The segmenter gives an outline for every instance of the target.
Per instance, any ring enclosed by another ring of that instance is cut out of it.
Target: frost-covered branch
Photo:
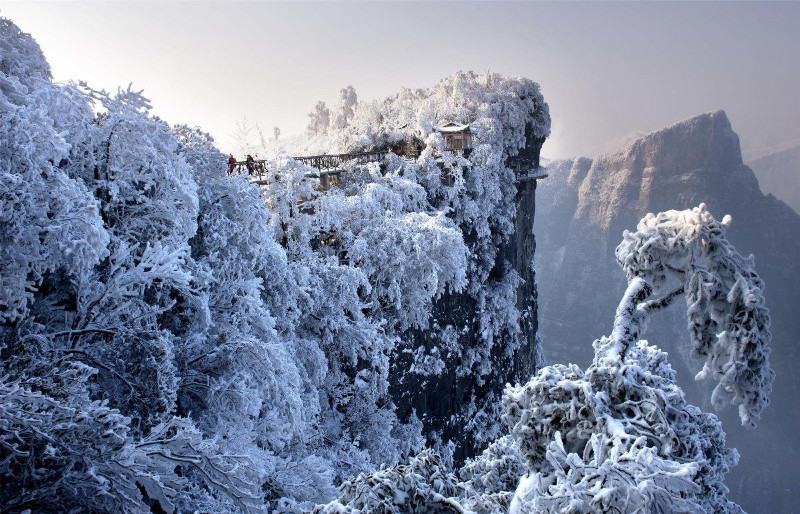
[[[635,233],[626,232],[615,253],[630,282],[644,279],[657,291],[670,283],[678,282],[677,288],[660,300],[649,302],[639,307],[649,312],[661,307],[685,291],[690,337],[695,355],[705,358],[703,369],[696,377],[713,379],[719,382],[712,395],[712,402],[717,409],[730,403],[739,404],[739,413],[743,426],[754,427],[768,402],[774,375],[768,361],[770,338],[770,316],[763,297],[764,284],[754,269],[753,258],[743,258],[725,237],[725,230],[732,220],[727,215],[721,223],[716,221],[702,204],[696,208],[684,211],[669,211],[655,215],[650,214],[641,220]]]

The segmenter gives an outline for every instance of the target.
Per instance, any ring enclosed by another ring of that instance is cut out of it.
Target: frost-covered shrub
[[[523,477],[517,489],[509,512],[550,512],[557,513],[610,512],[727,512],[740,510],[734,505],[723,503],[710,505],[694,500],[699,488],[692,480],[697,474],[698,465],[690,462],[682,463],[662,458],[641,439],[630,445],[618,440],[608,441],[594,434],[588,443],[593,450],[589,457],[567,452],[557,431],[554,441],[550,443],[546,457],[553,474],[539,473]]]
[[[4,450],[3,464],[0,468],[0,498],[6,510],[21,511],[28,509],[39,511],[90,510],[98,512],[119,511],[145,512],[155,504],[165,512],[173,512],[189,490],[195,490],[196,505],[210,501],[227,509],[250,510],[261,504],[261,492],[251,464],[245,457],[228,455],[213,442],[205,440],[189,420],[177,418],[152,427],[148,436],[138,440],[132,437],[130,419],[103,401],[89,400],[81,391],[83,384],[96,371],[78,363],[70,363],[27,382],[0,382],[0,442]],[[65,386],[68,391],[59,390],[60,396],[50,396],[29,388],[46,388],[48,384]]]
[[[465,284],[466,254],[461,233],[443,216],[434,217],[424,213],[410,213],[398,218],[388,218],[382,224],[367,227],[359,233],[348,252],[348,259],[359,267],[371,280],[371,299],[380,311],[389,306],[393,310],[384,317],[390,319],[394,318],[400,331],[412,327],[426,327],[431,313],[431,302],[449,290],[460,290]]]
[[[725,448],[724,433],[716,417],[687,404],[664,353],[642,342],[628,348],[623,357],[613,354],[619,342],[604,337],[595,343],[596,361],[584,372],[574,366],[552,366],[545,368],[525,386],[509,389],[504,398],[505,419],[530,471],[517,490],[514,506],[518,511],[575,512],[619,510],[668,511],[676,509],[712,511],[733,508],[725,499],[726,488],[721,480],[738,458],[737,452]]]
[[[511,436],[505,435],[495,440],[479,455],[473,459],[468,460],[459,471],[460,485],[464,488],[466,498],[461,503],[469,510],[477,512],[506,512],[509,507],[520,477],[526,473],[526,469],[516,442]]]
[[[409,463],[379,470],[347,480],[340,486],[338,499],[326,505],[317,507],[313,512],[326,514],[341,513],[427,513],[432,512],[443,513],[447,512],[460,513],[465,511],[454,496],[459,492],[455,478],[442,463],[438,455],[430,450],[425,450],[411,459]]]

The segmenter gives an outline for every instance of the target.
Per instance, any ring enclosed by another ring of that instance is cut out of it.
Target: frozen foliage
[[[33,293],[45,274],[63,267],[88,270],[107,254],[108,233],[104,230],[94,199],[83,182],[76,179],[62,163],[79,157],[80,146],[71,146],[64,138],[64,133],[71,132],[74,141],[79,145],[86,136],[80,129],[87,129],[49,111],[48,107],[56,100],[76,119],[88,122],[93,115],[87,105],[75,100],[76,93],[70,85],[60,89],[50,84],[49,67],[34,41],[7,20],[0,20],[0,161],[0,266],[0,322],[18,321],[27,315]]]
[[[178,141],[165,124],[147,116],[147,101],[130,89],[114,95],[50,83],[39,53],[31,51],[31,39],[3,19],[2,130],[9,131],[2,146],[3,228],[2,280],[4,295],[0,332],[3,420],[0,431],[3,448],[0,495],[4,505],[19,509],[48,510],[84,507],[99,511],[140,511],[157,502],[164,511],[173,512],[191,490],[196,501],[248,510],[263,503],[258,467],[208,438],[191,420],[180,415],[177,401],[186,376],[176,352],[188,338],[193,318],[206,319],[208,299],[198,289],[188,241],[197,231],[197,187],[191,166],[178,153]],[[92,111],[93,100],[104,112],[97,117]],[[15,63],[12,59],[30,59],[30,63]]]
[[[307,128],[307,133],[312,136],[317,135],[322,135],[326,134],[330,125],[330,112],[324,102],[321,101],[316,104],[314,111],[309,114],[309,122]]]
[[[152,427],[147,436],[136,440],[131,437],[131,420],[104,402],[80,397],[84,382],[97,371],[73,361],[28,383],[37,389],[55,383],[67,389],[65,397],[57,398],[35,391],[17,381],[0,384],[0,443],[4,448],[2,497],[4,507],[15,511],[28,509],[58,511],[87,508],[96,511],[147,511],[154,502],[166,512],[172,513],[198,478],[208,486],[198,493],[210,500],[218,493],[225,497],[225,502],[213,501],[246,511],[261,503],[260,492],[254,478],[252,462],[245,457],[228,455],[212,441],[204,440],[202,434],[187,420],[176,417]]]
[[[348,86],[340,91],[339,101],[337,106],[337,110],[333,122],[334,129],[342,129],[348,126],[354,115],[354,110],[357,104],[357,95],[353,86]]]
[[[459,471],[459,475],[466,498],[461,502],[467,509],[479,512],[506,512],[509,507],[520,477],[526,473],[526,468],[516,442],[511,436],[505,435],[492,442],[480,456],[467,461]]]
[[[756,274],[752,255],[747,259],[741,256],[725,237],[725,228],[732,220],[727,216],[717,223],[702,203],[698,208],[685,211],[669,211],[644,217],[634,233],[627,233],[615,253],[629,280],[639,277],[648,282],[657,293],[673,284],[678,286],[660,301],[647,304],[646,309],[659,309],[681,293],[685,293],[691,341],[695,355],[705,359],[703,370],[697,375],[698,379],[709,378],[719,382],[712,394],[712,404],[719,409],[730,403],[739,404],[739,414],[743,425],[753,427],[768,404],[774,375],[769,365],[770,315],[764,304],[763,282]]]
[[[724,500],[727,489],[722,482],[725,473],[738,459],[736,452],[725,448],[724,434],[717,418],[687,404],[664,353],[642,341],[634,345],[632,339],[623,355],[620,351],[625,343],[613,337],[599,339],[595,344],[595,361],[585,372],[574,366],[555,365],[545,368],[526,385],[508,390],[504,398],[505,420],[519,444],[529,472],[520,483],[511,506],[511,511],[526,512],[646,511],[651,512],[736,510],[736,506]]]
[[[550,134],[550,117],[548,107],[543,98],[538,84],[528,79],[502,76],[496,73],[476,74],[469,72],[458,72],[428,89],[405,89],[385,99],[368,102],[358,102],[356,93],[352,86],[342,89],[336,110],[333,114],[321,101],[310,115],[309,132],[311,138],[305,142],[305,146],[290,149],[295,154],[340,153],[360,148],[371,148],[413,137],[424,141],[435,126],[451,121],[468,124],[477,129],[482,143],[496,146],[497,151],[514,153],[525,145],[525,131],[528,124],[532,137],[541,138]]]
[[[33,86],[40,80],[49,81],[52,77],[50,67],[37,44],[30,34],[23,33],[15,24],[4,18],[0,26],[0,49],[2,53],[0,60],[0,70],[4,75],[6,79],[15,79],[27,87]]]
[[[411,459],[408,464],[403,464],[362,475],[345,481],[339,489],[339,499],[313,510],[317,513],[334,514],[343,513],[431,513],[460,513],[465,511],[455,498],[458,488],[455,478],[442,463],[440,457],[430,450],[425,450]]]
[[[177,511],[257,511],[267,507],[309,505],[332,498],[336,479],[403,458],[420,448],[419,422],[398,423],[386,391],[388,355],[395,340],[383,331],[384,320],[361,313],[369,283],[357,269],[337,263],[317,268],[299,251],[291,261],[279,241],[286,240],[258,189],[243,178],[226,176],[223,156],[204,133],[183,126],[172,127],[149,115],[149,101],[131,88],[112,94],[82,86],[51,84],[48,67],[34,41],[3,19],[0,43],[1,168],[0,285],[0,502],[12,510]],[[434,217],[416,220],[422,235],[397,230],[410,241],[426,245],[439,223]],[[420,269],[431,275],[435,262],[420,254]],[[453,268],[443,282],[464,280]],[[453,230],[445,227],[444,240],[453,245]]]

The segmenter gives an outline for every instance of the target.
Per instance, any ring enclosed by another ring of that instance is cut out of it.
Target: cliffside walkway
[[[308,177],[320,178],[323,188],[327,189],[330,176],[335,176],[346,170],[346,166],[363,165],[381,160],[392,152],[388,150],[339,154],[331,154],[308,156],[296,156],[291,158],[319,171],[306,173]],[[268,160],[255,160],[250,162],[238,161],[233,165],[235,173],[244,174],[249,174],[253,183],[268,184]]]
[[[316,170],[305,173],[307,178],[320,178],[320,184],[323,190],[329,189],[331,185],[331,177],[336,177],[350,166],[366,165],[372,162],[382,161],[387,155],[395,153],[388,149],[375,151],[338,154],[328,154],[308,156],[295,156],[291,158]],[[249,175],[251,182],[261,185],[266,185],[270,183],[267,160],[254,160],[249,162],[245,161],[239,161],[231,165],[234,173]],[[531,170],[517,162],[512,166],[515,170],[517,182],[547,178],[546,170],[537,166]],[[414,158],[418,155],[407,155],[403,154],[399,157]],[[465,157],[469,155],[469,151],[464,149],[463,153]]]

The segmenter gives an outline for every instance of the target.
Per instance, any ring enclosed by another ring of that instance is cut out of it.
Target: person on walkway
[[[263,160],[259,157],[258,152],[255,157],[257,162],[255,167],[258,173],[259,177],[263,175],[265,171],[265,164]]]
[[[249,174],[252,175],[254,174],[254,160],[252,156],[253,155],[248,154],[246,157],[246,166]]]
[[[234,156],[231,153],[228,159],[228,173],[230,176],[234,172],[237,161]]]

